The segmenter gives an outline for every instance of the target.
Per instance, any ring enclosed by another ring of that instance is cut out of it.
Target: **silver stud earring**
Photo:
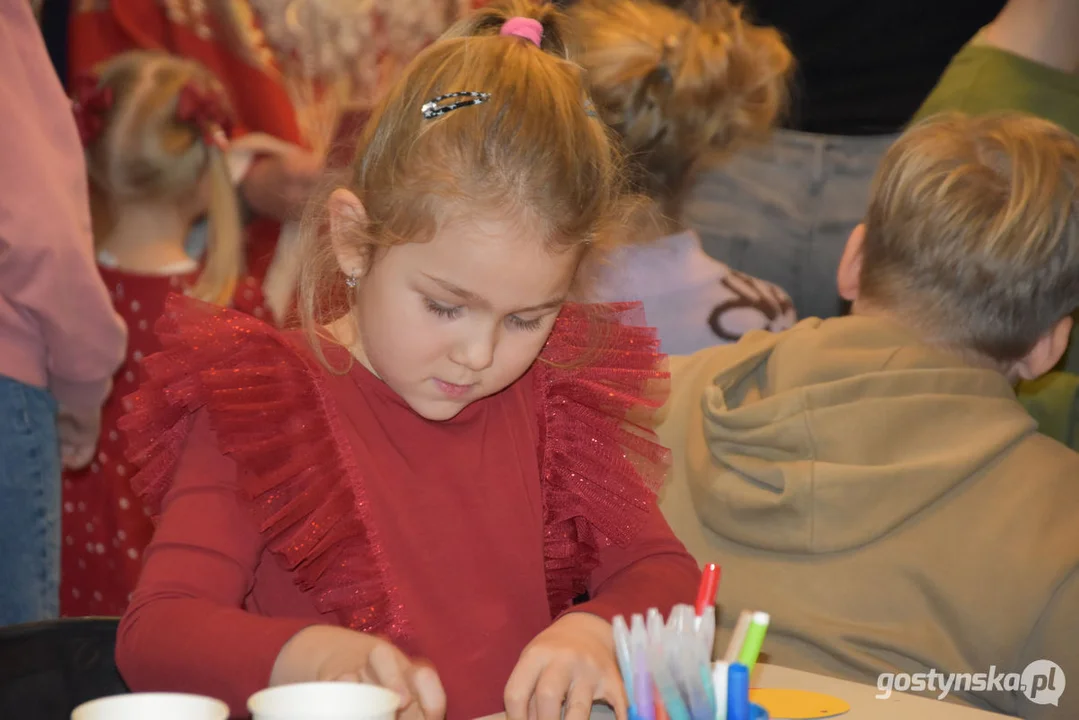
[[[354,272],[347,277],[345,282],[347,287],[351,289],[355,289],[358,284],[356,276]]]

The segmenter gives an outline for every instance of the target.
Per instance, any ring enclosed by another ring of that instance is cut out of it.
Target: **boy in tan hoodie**
[[[674,475],[662,501],[669,522],[698,560],[723,566],[720,648],[743,608],[773,614],[764,654],[773,663],[878,685],[882,694],[913,688],[926,694],[1031,719],[1079,717],[1079,454],[1040,434],[1011,389],[1015,381],[1035,378],[1052,368],[1067,346],[1072,311],[1079,305],[1079,139],[1045,121],[1018,115],[948,116],[912,127],[887,153],[876,176],[866,222],[851,235],[838,274],[840,291],[854,305],[850,317],[806,320],[781,334],[753,333],[738,343],[672,360],[673,389],[661,435],[675,455]]]

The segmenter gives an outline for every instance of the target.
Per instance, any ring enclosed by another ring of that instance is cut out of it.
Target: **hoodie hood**
[[[1036,430],[1035,423],[1017,402],[1012,387],[1001,373],[967,365],[956,355],[923,344],[914,333],[884,318],[853,316],[826,320],[808,319],[783,334],[752,333],[735,345],[709,351],[706,385],[701,400],[704,439],[712,461],[687,472],[696,511],[708,529],[737,543],[767,550],[809,554],[847,550],[875,541],[911,518],[949,500],[949,492],[988,467],[1003,452]]]

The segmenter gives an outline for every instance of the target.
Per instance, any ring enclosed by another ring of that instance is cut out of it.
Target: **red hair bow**
[[[72,108],[81,141],[85,148],[98,138],[105,128],[105,115],[113,107],[114,95],[111,87],[100,87],[98,78],[94,75],[84,74],[76,77],[72,83]]]
[[[175,115],[178,120],[199,126],[203,140],[208,145],[214,145],[224,150],[227,146],[227,140],[231,136],[233,120],[217,93],[202,89],[189,82],[180,91]]]

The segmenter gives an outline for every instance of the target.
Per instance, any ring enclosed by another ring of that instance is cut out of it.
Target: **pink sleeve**
[[[0,188],[0,316],[7,314],[9,323],[19,322],[43,340],[48,383],[61,405],[81,408],[101,405],[108,392],[110,378],[122,360],[125,347],[125,328],[113,309],[106,288],[99,277],[93,257],[86,179],[82,149],[68,102],[49,61],[28,2],[6,1],[0,4]],[[25,327],[15,330],[21,336],[28,335]]]
[[[609,621],[617,614],[645,613],[649,608],[658,608],[666,618],[673,606],[680,603],[694,604],[700,577],[700,570],[696,562],[674,535],[657,506],[653,505],[647,521],[633,541],[625,547],[611,545],[601,550],[599,565],[593,571],[589,589],[590,601],[573,607],[571,611],[582,611],[597,615]]]
[[[234,715],[245,715],[246,699],[267,685],[277,656],[284,644],[300,630],[316,623],[311,620],[258,616],[242,609],[242,603],[252,588],[254,573],[262,553],[262,542],[251,515],[238,493],[235,462],[219,454],[207,414],[203,410],[195,422],[178,465],[173,483],[164,500],[157,530],[145,554],[144,568],[130,606],[120,624],[116,652],[117,664],[132,691],[183,691],[215,697],[228,703]]]

